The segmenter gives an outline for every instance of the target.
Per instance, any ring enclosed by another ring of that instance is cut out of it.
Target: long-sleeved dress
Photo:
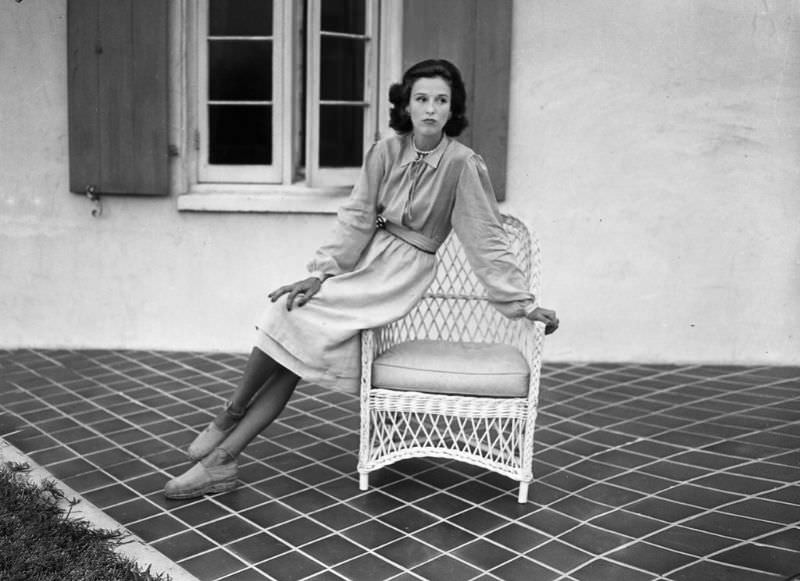
[[[522,317],[534,299],[509,247],[488,173],[482,158],[462,143],[444,136],[436,148],[423,156],[415,150],[410,134],[390,136],[374,144],[367,152],[361,174],[349,198],[340,209],[333,238],[316,252],[307,269],[314,275],[327,278],[318,294],[303,306],[287,311],[284,297],[267,307],[257,323],[256,346],[287,368],[311,383],[357,393],[360,371],[360,331],[394,321],[410,311],[434,280],[436,265],[435,250],[455,228],[471,266],[486,289],[489,300],[505,317]],[[376,219],[381,216],[390,224],[385,228],[376,229]]]

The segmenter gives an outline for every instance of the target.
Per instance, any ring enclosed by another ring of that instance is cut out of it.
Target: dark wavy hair
[[[451,116],[444,128],[444,133],[449,136],[459,136],[468,125],[468,121],[466,117],[466,90],[459,69],[451,62],[441,59],[428,59],[415,64],[404,73],[401,83],[394,83],[389,90],[389,99],[392,105],[390,112],[390,127],[399,133],[409,133],[412,129],[411,119],[406,109],[410,101],[411,92],[414,82],[421,78],[441,77],[449,84],[451,91]]]

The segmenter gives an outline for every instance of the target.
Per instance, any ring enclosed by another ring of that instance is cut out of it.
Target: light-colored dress
[[[436,255],[411,244],[385,229],[376,229],[377,215],[419,235],[436,247],[455,229],[474,271],[486,288],[489,301],[507,317],[521,317],[534,300],[509,248],[484,160],[464,144],[444,136],[436,148],[424,156],[417,154],[410,135],[395,135],[375,143],[367,152],[358,182],[339,211],[335,232],[330,241],[319,249],[307,267],[314,276],[328,277],[319,292],[306,305],[287,311],[285,296],[268,306],[257,323],[256,346],[290,370],[311,383],[357,394],[360,374],[360,330],[384,325],[409,313],[433,281],[436,270]]]

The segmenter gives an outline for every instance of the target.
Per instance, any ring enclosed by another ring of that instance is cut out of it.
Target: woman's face
[[[441,77],[424,77],[416,80],[412,86],[409,104],[407,110],[410,116],[417,146],[435,146],[441,137],[443,130],[451,115],[451,91],[449,83]]]

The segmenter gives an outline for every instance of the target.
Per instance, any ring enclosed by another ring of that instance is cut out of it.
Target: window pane
[[[268,41],[209,41],[209,100],[271,100],[272,92],[272,43]]]
[[[362,34],[365,32],[366,12],[365,0],[321,0],[321,31],[340,32],[355,34]]]
[[[321,40],[320,95],[321,100],[343,100],[360,101],[364,99],[364,77],[365,41],[358,39],[322,36]]]
[[[357,167],[361,165],[363,154],[363,134],[364,112],[363,108],[359,106],[327,106],[323,105],[320,109],[320,134],[319,166],[324,167]]]
[[[250,164],[259,164],[268,165],[272,163],[272,106],[262,105],[231,106],[227,105],[210,105],[209,110],[209,163],[237,165]]]
[[[271,36],[273,25],[273,4],[271,0],[210,0],[209,7],[209,35],[214,36]]]

